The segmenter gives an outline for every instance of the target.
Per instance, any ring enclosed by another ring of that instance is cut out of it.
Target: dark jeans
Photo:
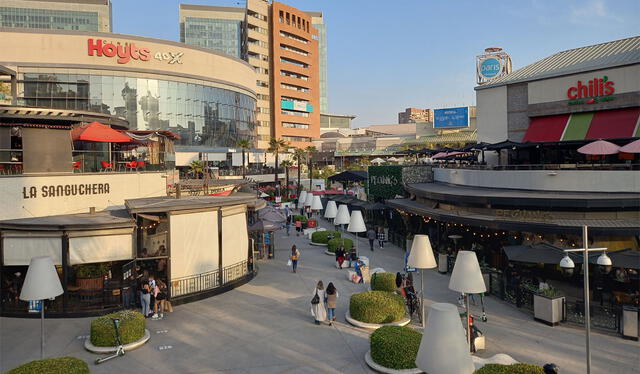
[[[296,272],[297,268],[298,260],[292,260],[292,266],[293,272]]]
[[[374,239],[369,239],[370,249],[372,252],[374,249]]]

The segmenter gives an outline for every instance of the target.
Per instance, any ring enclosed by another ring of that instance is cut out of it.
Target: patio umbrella
[[[132,142],[132,138],[117,131],[108,126],[102,124],[98,122],[93,122],[79,127],[72,130],[71,135],[73,141],[107,142],[116,143],[125,143]]]
[[[277,224],[281,224],[286,222],[286,218],[284,214],[279,210],[272,207],[267,207],[258,211],[258,216],[260,220],[267,221],[271,223]]]
[[[598,140],[587,144],[577,149],[578,153],[589,155],[606,155],[615,154],[619,152],[620,147],[613,143],[602,140]]]
[[[380,158],[376,158],[372,160],[371,159],[371,163],[380,164],[385,162],[386,161]]]
[[[259,220],[255,222],[255,223],[248,227],[248,231],[251,232],[257,232],[255,231],[266,232],[273,231],[277,230],[281,228],[281,224],[278,224],[273,222],[267,221]]]
[[[638,139],[624,146],[619,149],[619,152],[630,153],[640,153],[640,139]]]

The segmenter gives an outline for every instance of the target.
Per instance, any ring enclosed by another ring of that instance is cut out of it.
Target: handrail
[[[249,273],[248,261],[246,260],[222,268],[222,280],[220,276],[220,269],[194,275],[177,278],[171,280],[170,295],[173,298],[196,294],[212,290],[225,285],[243,277]]]

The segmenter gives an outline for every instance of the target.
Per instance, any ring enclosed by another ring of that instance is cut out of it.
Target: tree
[[[250,141],[245,139],[244,139],[237,141],[237,147],[241,148],[242,152],[242,176],[244,180],[246,176],[246,171],[245,156],[246,150],[250,148],[252,145]]]
[[[309,183],[309,187],[310,191],[313,190],[312,184],[313,184],[312,172],[313,170],[313,154],[317,152],[317,148],[314,146],[308,146],[306,149],[308,165],[309,172],[308,173],[310,181]]]
[[[297,171],[297,181],[296,196],[299,196],[301,191],[301,185],[300,181],[301,177],[301,173],[302,159],[305,157],[306,153],[304,149],[299,148],[295,148],[293,154],[295,159],[297,163],[298,170]]]
[[[286,151],[289,147],[288,143],[282,139],[271,138],[269,142],[269,146],[268,151],[274,154],[275,158],[275,162],[274,181],[277,187],[278,184],[278,170],[279,162],[278,164],[279,157],[279,153]]]
[[[280,165],[284,168],[285,172],[285,187],[286,195],[289,195],[289,168],[293,165],[292,161],[288,160],[283,160]]]
[[[199,160],[192,160],[189,166],[191,171],[195,174],[195,178],[199,180],[199,176],[201,172],[202,173],[204,169],[204,165],[203,161]]]

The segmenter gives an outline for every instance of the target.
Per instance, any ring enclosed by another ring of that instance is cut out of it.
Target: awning
[[[127,143],[133,141],[129,136],[125,135],[120,132],[98,122],[93,122],[74,129],[71,132],[72,141],[110,142],[119,143]]]
[[[524,245],[506,246],[502,248],[510,261],[533,263],[540,263],[558,265],[566,253],[562,249],[546,243],[539,243],[541,244],[529,245]],[[573,253],[569,253],[569,255],[575,263],[582,263],[582,257]]]
[[[639,137],[640,133],[639,119],[640,115],[640,107],[636,107],[602,111],[538,117],[532,118],[523,140],[525,142],[544,142],[597,139],[609,139]]]

